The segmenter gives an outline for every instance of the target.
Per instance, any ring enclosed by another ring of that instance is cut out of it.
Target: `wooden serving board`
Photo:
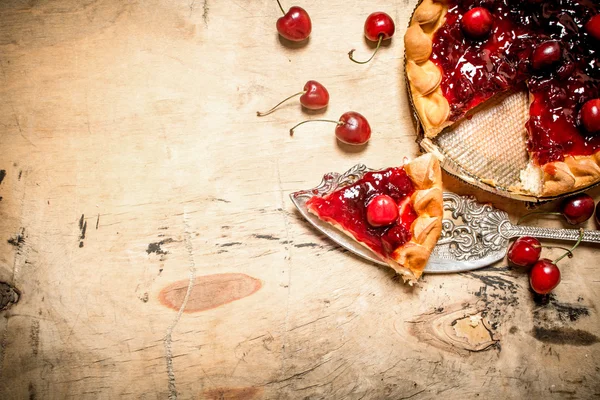
[[[598,246],[583,245],[574,258],[562,262],[563,281],[546,303],[535,302],[525,274],[500,263],[482,271],[445,276],[426,276],[415,289],[394,280],[391,270],[369,264],[341,250],[303,221],[287,197],[290,192],[311,187],[328,171],[342,171],[359,162],[374,168],[395,165],[419,153],[402,71],[403,37],[414,2],[299,1],[312,17],[313,32],[309,42],[299,46],[279,39],[274,26],[281,13],[273,0],[96,1],[43,2],[9,0],[0,3],[0,341],[0,399],[192,399],[289,399],[512,398],[592,398],[600,395],[598,367],[600,361]],[[302,125],[291,138],[287,129],[305,118],[336,118],[349,109],[360,112],[370,120],[374,135],[367,146],[356,148],[337,144],[330,124]],[[350,48],[366,58],[374,47],[363,39],[362,27],[367,14],[377,10],[388,12],[396,21],[397,33],[369,65],[355,65],[346,58]],[[315,79],[328,87],[332,102],[324,113],[306,113],[295,100],[266,118],[254,115],[301,89],[307,79]],[[446,189],[494,203],[515,218],[526,211],[523,204],[478,191],[445,176]],[[554,219],[530,221],[547,226],[562,226]],[[561,250],[544,250],[546,256],[553,258]],[[600,189],[589,192],[599,201]]]

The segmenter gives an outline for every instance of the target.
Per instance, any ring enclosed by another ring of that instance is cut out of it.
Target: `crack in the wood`
[[[195,279],[196,269],[193,254],[193,246],[192,246],[190,230],[186,210],[184,209],[183,217],[184,225],[184,244],[188,253],[189,265],[189,280],[187,290],[179,310],[171,324],[167,329],[165,337],[163,340],[165,349],[165,355],[167,367],[169,398],[171,400],[176,400],[178,396],[176,388],[174,371],[173,366],[173,358],[171,345],[172,341],[172,334],[184,311],[192,291]]]

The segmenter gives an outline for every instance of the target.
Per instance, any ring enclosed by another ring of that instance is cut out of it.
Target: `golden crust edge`
[[[543,173],[543,187],[541,195],[543,197],[556,196],[583,189],[600,181],[600,151],[591,155],[579,156],[566,156],[564,161],[547,163],[541,166]]]
[[[453,122],[448,120],[449,116],[449,104],[441,92],[439,86],[439,82],[414,82],[406,75],[410,91],[413,105],[423,128],[426,136],[430,138],[437,136],[444,128],[453,124]],[[441,5],[442,10],[438,19],[435,23],[432,28],[425,32],[422,30],[417,34],[421,37],[423,33],[431,40],[436,31],[441,27],[445,20],[445,15],[447,11],[447,4],[443,1],[424,0],[416,9],[411,19],[410,25],[404,37],[406,59],[407,63],[413,62],[417,65],[426,63],[429,59],[429,56],[426,61],[413,59],[410,55],[419,51],[416,47],[421,45],[422,38],[415,39],[416,34],[417,25],[421,26],[415,17],[421,14],[428,14],[433,11],[432,7],[438,8]],[[418,87],[426,87],[430,89],[426,93],[420,93]],[[419,74],[422,77],[437,80],[437,78],[429,76],[427,73]],[[427,20],[421,25],[425,26],[433,24],[435,21]],[[432,86],[436,86],[434,90],[430,90]]]

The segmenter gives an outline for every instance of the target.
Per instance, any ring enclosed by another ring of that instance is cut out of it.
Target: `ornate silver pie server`
[[[445,211],[442,234],[433,252],[425,269],[425,273],[449,273],[469,271],[487,266],[504,258],[508,249],[509,239],[521,236],[531,236],[539,238],[573,241],[577,241],[580,235],[579,229],[556,229],[517,225],[511,223],[506,212],[497,209],[488,204],[478,203],[475,198],[447,192],[443,195]],[[325,174],[321,183],[315,188],[291,193],[290,198],[304,218],[320,231],[346,249],[374,263],[386,265],[378,256],[342,232],[322,221],[306,209],[306,201],[314,195],[323,196],[360,179],[366,172],[373,171],[362,164],[358,164],[342,174],[333,172]],[[582,241],[600,243],[600,231],[585,231]]]

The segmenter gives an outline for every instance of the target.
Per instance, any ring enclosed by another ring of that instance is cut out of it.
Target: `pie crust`
[[[417,216],[410,228],[412,236],[410,240],[390,252],[389,257],[378,253],[379,257],[403,277],[404,281],[411,285],[417,281],[425,268],[431,252],[435,246],[440,236],[442,228],[443,206],[442,181],[440,165],[436,157],[431,154],[425,154],[405,164],[404,169],[413,184],[415,189],[410,198],[410,202]],[[360,243],[373,252],[373,250],[338,223],[337,221],[321,217],[309,200],[307,204],[308,210],[324,221],[332,225]]]
[[[434,33],[445,23],[445,16],[448,10],[447,2],[443,0],[423,0],[415,10],[404,38],[405,44],[405,67],[413,106],[427,138],[434,138],[446,127],[459,121],[449,121],[450,107],[440,88],[443,73],[430,59],[432,51]],[[516,192],[535,195],[537,197],[552,197],[582,190],[600,181],[600,150],[591,155],[565,155],[564,161],[555,161],[540,165],[532,160],[526,169],[521,172],[521,186],[510,189]]]

